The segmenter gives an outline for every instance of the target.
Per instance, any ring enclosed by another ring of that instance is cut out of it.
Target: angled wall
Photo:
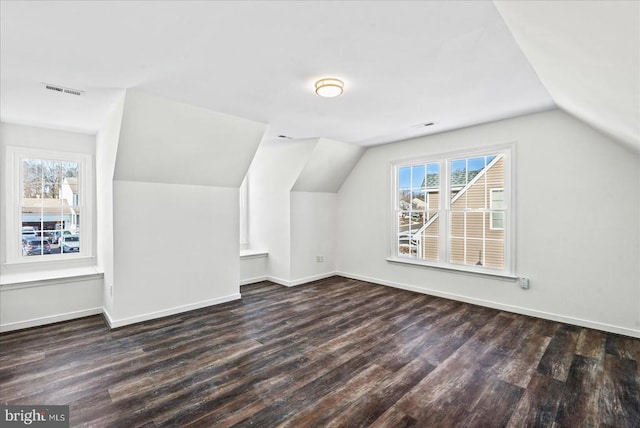
[[[363,148],[332,140],[321,138],[308,140],[264,142],[258,151],[249,171],[250,241],[252,247],[268,250],[267,277],[271,280],[287,286],[300,284],[335,274],[336,260],[336,249],[335,232],[336,226],[337,192],[355,164],[364,152]]]
[[[303,167],[317,144],[317,140],[305,140],[303,141],[287,141],[263,142],[257,152],[249,170],[249,241],[252,248],[268,250],[267,275],[272,281],[285,285],[290,285],[291,277],[291,209],[290,192],[300,174]]]
[[[238,189],[264,132],[262,124],[155,97],[136,91],[129,91],[125,99],[113,182],[113,286],[106,291],[112,298],[111,311],[106,312],[111,325],[115,327],[227,301],[239,298],[239,232]]]
[[[320,137],[291,190],[291,258],[291,279],[294,284],[307,282],[335,274],[336,266],[337,193],[345,180],[364,152],[364,148]],[[354,220],[361,214],[354,212]]]

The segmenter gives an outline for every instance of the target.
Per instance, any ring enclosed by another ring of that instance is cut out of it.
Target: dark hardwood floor
[[[555,427],[640,427],[640,340],[337,277],[302,286],[289,289],[267,282],[242,287],[242,300],[109,331],[99,316],[0,335],[0,402],[7,404],[70,404],[71,426],[160,427],[204,426],[377,427],[504,427],[544,426]]]

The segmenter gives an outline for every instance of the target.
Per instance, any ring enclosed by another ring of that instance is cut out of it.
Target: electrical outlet
[[[529,278],[519,277],[518,279],[518,283],[521,289],[529,289],[530,284],[529,283]]]
[[[320,263],[324,261],[323,256],[321,255],[317,255],[316,258],[316,262],[319,262]]]

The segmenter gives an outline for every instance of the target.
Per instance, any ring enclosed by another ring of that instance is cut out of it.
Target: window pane
[[[410,217],[411,213],[408,211],[401,211],[403,212],[399,212],[398,221],[398,230],[400,231],[404,231],[409,229],[410,221]]]
[[[484,212],[467,212],[466,215],[466,238],[477,238],[482,239],[484,236]]]
[[[438,188],[440,183],[440,165],[437,163],[431,163],[427,165],[427,174],[426,187],[431,188]]]
[[[412,167],[411,173],[412,179],[411,178],[412,185],[411,187],[415,189],[422,188],[426,187],[425,174],[425,165],[417,165]]]
[[[61,253],[78,253],[80,250],[80,234],[64,234],[60,241],[59,245]]]
[[[61,162],[61,171],[63,180],[66,178],[78,178],[79,168],[79,167],[78,163],[74,162]]]
[[[438,237],[439,231],[439,222],[437,212],[431,211],[426,213],[426,220],[425,225],[421,230],[417,237],[416,241],[418,248],[420,258],[431,261],[437,261],[439,257],[439,241]]]
[[[450,232],[452,237],[459,237],[461,238],[465,236],[464,212],[452,212],[450,215]]]
[[[78,175],[79,167],[77,163],[69,162],[64,162],[62,165],[62,176],[63,174],[61,185],[61,198],[65,200],[70,205],[77,205],[80,203],[78,189]]]
[[[34,201],[31,206],[23,206],[21,210],[21,217],[22,234],[35,235],[41,230],[42,226],[42,209],[41,205],[35,205],[39,201]]]
[[[480,157],[478,158],[474,158],[468,159],[468,175],[467,182],[469,182],[484,169],[485,163],[485,157]]]
[[[484,258],[483,243],[484,243],[482,239],[466,239],[466,245],[465,264],[473,266],[484,266],[485,263]]]
[[[431,210],[435,210],[439,209],[439,205],[440,193],[437,191],[429,191],[427,197],[427,201],[428,203],[427,208]]]
[[[491,223],[490,228],[494,230],[503,230],[504,228],[504,212],[491,212]]]
[[[499,159],[488,169],[486,174],[487,178],[488,188],[504,188],[504,178],[505,174],[504,167],[504,155],[496,155]]]
[[[411,231],[415,233],[416,232],[424,225],[424,222],[425,212],[413,211],[411,213]]]
[[[69,210],[67,215],[65,215],[65,228],[75,234],[80,234],[80,207],[68,207]]]
[[[60,183],[48,182],[44,181],[42,187],[42,198],[56,200],[60,200]]]
[[[486,267],[503,269],[504,265],[504,240],[487,240],[485,244],[485,257]]]
[[[415,190],[412,192],[411,205],[411,210],[418,210],[422,211],[427,209],[426,201],[426,192],[423,190]]]
[[[463,264],[465,259],[464,258],[465,254],[464,247],[464,243],[465,245],[464,239],[460,238],[454,238],[452,237],[450,241],[450,262],[457,264]]]
[[[402,210],[409,210],[411,206],[411,191],[409,190],[400,190],[399,193],[399,206],[398,208]]]
[[[52,253],[52,249],[49,241],[45,237],[41,236],[33,236],[27,235],[22,237],[22,252],[23,256],[27,256],[48,255]]]
[[[491,201],[490,208],[493,209],[503,209],[505,208],[504,201],[504,189],[491,189],[490,192],[491,197]]]
[[[466,178],[466,160],[455,160],[451,162],[451,174],[450,181],[452,187],[460,187],[465,185],[467,181]]]
[[[399,168],[399,188],[402,189],[407,189],[411,187],[411,169],[408,167],[401,167],[403,168]]]
[[[42,160],[42,171],[43,175],[42,178],[44,182],[55,183],[60,183],[62,178],[62,166],[60,161],[46,160]]]
[[[42,164],[40,160],[26,159],[23,163],[23,198],[40,198],[42,194]]]
[[[482,175],[472,184],[465,190],[465,197],[461,199],[461,204],[465,204],[462,207],[470,209],[487,209],[487,202],[485,199],[486,192],[485,189],[485,177],[486,176]]]

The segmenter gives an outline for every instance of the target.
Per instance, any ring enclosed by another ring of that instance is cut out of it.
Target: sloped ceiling
[[[267,124],[267,139],[276,139],[281,133],[295,139],[326,138],[361,145],[374,145],[554,108],[553,103],[491,1],[6,1],[0,2],[0,120],[92,132],[100,128],[119,90],[134,88],[156,96]],[[331,76],[345,81],[345,94],[328,100],[317,96],[312,88],[316,79]],[[50,83],[86,91],[78,98],[45,90],[41,83]],[[434,121],[431,127],[415,126]]]
[[[136,88],[155,95],[215,111],[269,124],[265,138],[274,140],[281,134],[298,139],[323,137],[365,146],[395,141],[559,107],[633,147],[640,148],[639,99],[639,1],[303,1],[5,1],[0,1],[0,121],[96,133],[122,89]],[[335,99],[322,99],[313,93],[313,81],[330,75],[345,80],[345,94]],[[84,90],[81,97],[67,96],[43,89],[43,82]],[[431,127],[415,126],[434,121]]]
[[[496,6],[526,56],[557,105],[564,110],[640,152],[640,2],[636,1],[496,1]]]
[[[314,149],[292,188],[293,191],[319,192],[326,192],[330,193],[337,192],[340,188],[345,180],[364,152],[364,148],[353,145],[324,138],[319,138],[316,143]]]
[[[156,97],[138,91],[128,90],[125,99],[114,176],[116,180],[227,187],[239,187],[261,140],[265,128],[263,124]]]

